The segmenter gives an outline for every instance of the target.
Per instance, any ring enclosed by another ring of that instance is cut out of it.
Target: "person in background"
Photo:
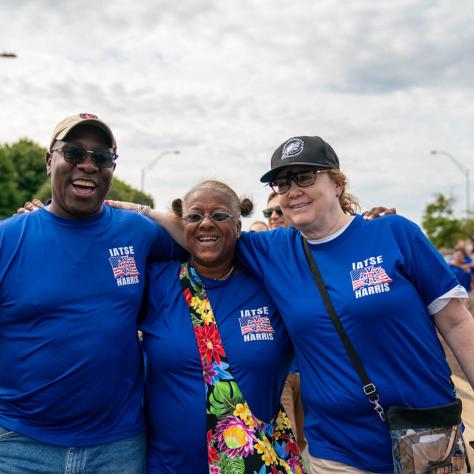
[[[249,228],[249,231],[264,231],[269,230],[269,228],[267,224],[265,222],[257,220],[252,223]]]
[[[267,208],[263,212],[264,217],[268,220],[268,226],[271,231],[279,227],[286,227],[286,224],[282,209],[279,205],[279,198],[276,193],[272,192],[269,196],[267,200]]]
[[[164,230],[141,215],[104,206],[103,201],[110,187],[118,155],[115,137],[107,124],[91,113],[66,117],[55,127],[45,158],[47,174],[51,177],[52,203],[37,211],[15,216],[0,222],[0,472],[5,473],[23,473],[48,474],[79,469],[84,473],[143,473],[145,464],[145,428],[141,404],[143,393],[143,364],[137,336],[137,319],[142,300],[146,260],[180,258],[184,254]]]
[[[472,238],[465,241],[462,247],[466,255],[464,262],[465,268],[470,270],[471,276],[471,291],[474,286],[474,255],[473,240]],[[472,309],[472,299],[473,297],[471,293],[471,311]]]
[[[450,268],[458,279],[461,285],[469,292],[471,289],[471,268],[467,253],[463,247],[459,247],[454,250],[452,258],[449,264]]]

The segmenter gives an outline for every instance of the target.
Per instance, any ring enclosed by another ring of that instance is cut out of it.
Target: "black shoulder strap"
[[[305,238],[301,235],[302,242],[306,258],[323,301],[329,316],[346,350],[363,386],[363,390],[370,402],[374,405],[374,409],[382,420],[385,421],[385,414],[383,408],[379,402],[379,396],[376,387],[371,381],[362,363],[360,358],[343,327],[333,305],[316,262]]]

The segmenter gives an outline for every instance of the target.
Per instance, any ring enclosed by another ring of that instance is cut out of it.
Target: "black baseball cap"
[[[271,170],[265,173],[259,180],[264,183],[273,181],[281,170],[286,167],[294,165],[306,165],[331,169],[339,169],[339,160],[336,154],[330,145],[318,136],[300,136],[289,139],[278,147],[273,154],[271,160]]]

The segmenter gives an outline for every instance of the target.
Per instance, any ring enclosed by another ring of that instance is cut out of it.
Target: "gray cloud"
[[[255,196],[259,211],[265,204],[268,190],[257,181],[268,166],[271,153],[286,138],[300,134],[319,134],[335,146],[354,190],[366,208],[379,203],[398,207],[399,211],[419,222],[423,208],[436,192],[452,193],[458,198],[457,211],[463,208],[463,177],[450,163],[429,155],[430,148],[446,149],[468,164],[472,146],[471,126],[474,116],[474,93],[470,80],[474,72],[472,54],[474,12],[468,2],[428,2],[421,0],[357,2],[262,0],[228,1],[206,0],[115,2],[35,0],[0,1],[0,30],[3,34],[0,49],[16,52],[20,57],[11,61],[0,60],[0,142],[11,142],[26,134],[44,146],[55,123],[65,115],[77,112],[94,112],[108,121],[116,131],[121,156],[116,174],[134,186],[139,186],[141,170],[165,150],[180,149],[181,155],[162,157],[146,178],[146,189],[154,195],[159,206],[166,207],[172,196],[181,195],[198,180],[211,176],[226,180],[241,193]]]

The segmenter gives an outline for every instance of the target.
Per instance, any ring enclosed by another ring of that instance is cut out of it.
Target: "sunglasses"
[[[282,216],[283,214],[283,212],[281,208],[279,207],[275,207],[273,208],[268,208],[263,210],[263,214],[265,218],[270,218],[274,211],[275,212],[276,212],[278,216]]]
[[[51,149],[51,152],[62,150],[65,162],[76,165],[83,163],[86,159],[88,154],[90,154],[93,164],[98,168],[109,168],[113,167],[118,156],[117,154],[108,150],[87,150],[81,147],[67,144]]]
[[[273,191],[277,194],[282,194],[286,193],[290,189],[292,180],[298,187],[308,187],[314,184],[317,174],[328,173],[328,170],[310,170],[297,173],[288,173],[286,177],[282,178],[278,178],[269,183],[269,184]]]
[[[211,214],[205,214],[203,215],[199,213],[189,213],[183,216],[182,219],[190,223],[200,223],[207,217],[214,222],[223,222],[233,218],[231,214],[224,211],[218,211]]]

